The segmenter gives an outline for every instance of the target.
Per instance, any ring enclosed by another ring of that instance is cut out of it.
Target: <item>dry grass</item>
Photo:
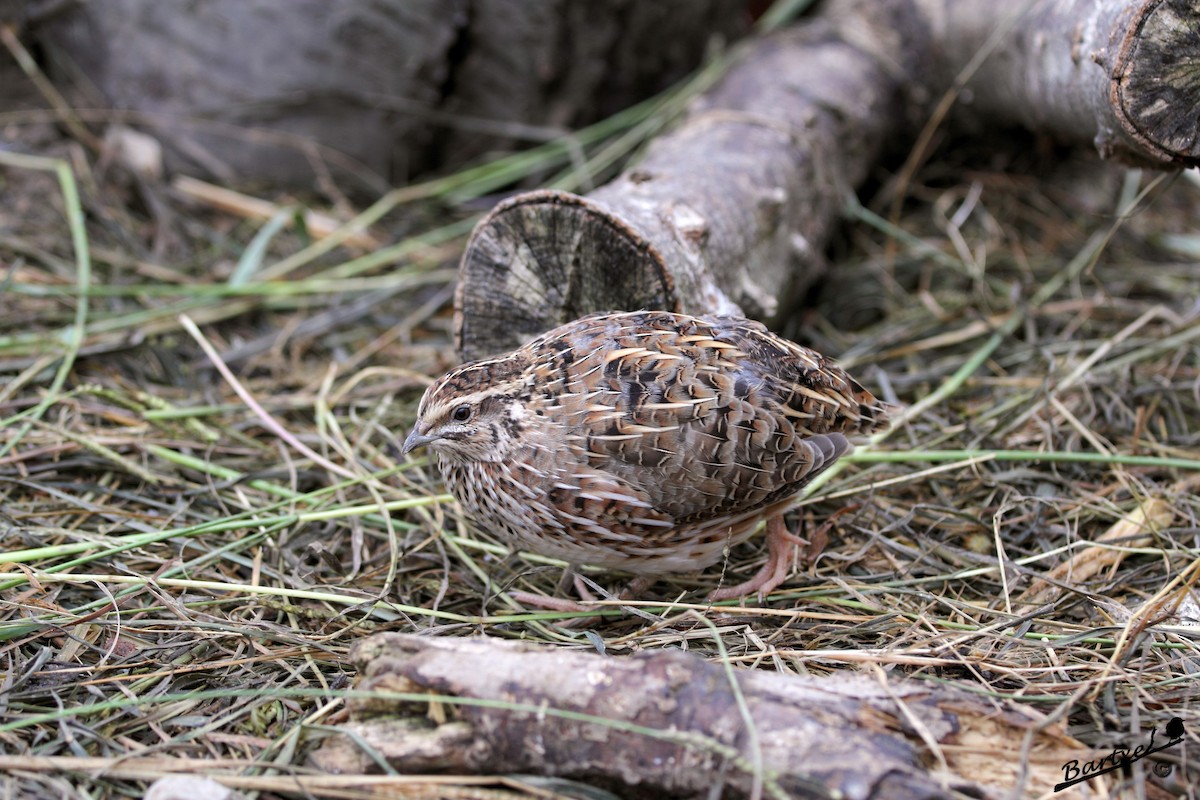
[[[359,777],[311,776],[304,759],[338,718],[352,676],[342,658],[354,640],[379,630],[527,638],[613,652],[677,646],[761,670],[828,672],[871,665],[1024,705],[1105,748],[1179,715],[1196,737],[1200,555],[1200,241],[1200,183],[1089,165],[1034,180],[1046,160],[984,170],[968,157],[927,166],[895,221],[855,207],[826,298],[791,333],[833,354],[910,411],[899,425],[816,489],[794,515],[821,552],[760,608],[709,607],[702,599],[722,570],[660,582],[635,609],[605,607],[587,632],[555,627],[559,614],[525,612],[503,594],[510,589],[555,593],[559,567],[533,556],[511,555],[485,532],[466,529],[426,463],[397,455],[423,386],[455,360],[447,333],[453,268],[471,218],[456,203],[531,172],[562,168],[564,148],[395,193],[369,212],[374,234],[395,244],[373,253],[306,239],[305,232],[251,222],[192,206],[165,186],[149,187],[164,211],[154,215],[118,173],[94,174],[95,159],[71,140],[40,142],[49,163],[1,153],[0,254],[0,768],[8,797],[134,797],[157,775],[200,769],[260,796],[367,797],[373,790]],[[511,779],[381,778],[396,796],[534,795]],[[629,120],[580,144],[607,169]],[[726,576],[746,577],[764,555],[756,542],[732,552]],[[713,620],[722,639],[684,612],[689,608]]]

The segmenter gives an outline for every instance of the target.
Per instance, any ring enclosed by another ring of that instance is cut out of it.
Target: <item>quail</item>
[[[547,332],[508,354],[458,366],[426,390],[402,450],[430,447],[446,485],[474,526],[495,532],[511,546],[567,561],[651,577],[699,570],[720,561],[725,549],[750,537],[760,520],[767,519],[768,560],[760,572],[746,582],[711,593],[713,600],[768,593],[788,577],[792,537],[781,516],[800,489],[851,448],[850,437],[866,435],[887,425],[887,408],[848,373],[817,352],[776,336],[760,323],[741,318],[641,311],[593,314]]]

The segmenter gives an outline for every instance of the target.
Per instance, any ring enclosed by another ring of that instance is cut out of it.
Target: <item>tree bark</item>
[[[318,767],[331,772],[359,774],[378,768],[357,744],[364,741],[402,772],[529,773],[570,778],[607,788],[624,797],[709,797],[716,786],[725,798],[750,796],[760,781],[764,797],[926,798],[999,797],[1014,784],[1021,767],[1016,757],[1026,736],[1034,737],[1023,796],[1046,793],[1061,776],[1061,765],[1085,752],[1080,744],[1052,728],[1038,731],[1037,721],[939,686],[856,676],[792,676],[738,669],[731,676],[721,665],[672,649],[620,658],[485,638],[449,638],[383,633],[357,643],[350,655],[361,671],[358,689],[382,694],[352,701],[345,736],[329,740],[313,757]],[[932,770],[941,757],[949,772]],[[1069,790],[1058,797],[1078,797]]]
[[[1200,24],[1197,0],[1145,0],[1131,5],[1117,0],[1039,0],[1018,6],[987,0],[857,0],[827,3],[821,13],[778,35],[754,43],[717,86],[697,102],[681,125],[655,142],[641,162],[585,198],[562,192],[529,192],[504,201],[476,227],[463,255],[456,306],[456,339],[461,355],[469,360],[509,349],[548,329],[592,311],[652,308],[698,313],[740,313],[759,318],[771,317],[826,270],[822,254],[850,191],[858,186],[887,144],[911,133],[949,91],[980,126],[1024,124],[1083,146],[1096,146],[1101,156],[1166,168],[1200,163],[1200,70],[1196,69]],[[987,53],[977,70],[971,60]]]
[[[736,38],[748,27],[743,0],[657,0],[653,2],[542,0],[210,0],[182,5],[151,0],[107,0],[103,3],[79,3],[42,25],[31,21],[31,33],[60,61],[73,62],[108,103],[161,138],[167,148],[168,168],[215,178],[229,186],[264,180],[288,186],[312,186],[325,168],[354,188],[377,192],[433,169],[452,169],[488,153],[543,139],[607,116],[670,85],[694,70],[714,38]]]
[[[456,341],[464,358],[473,359],[508,349],[541,332],[592,311],[649,308],[698,313],[741,313],[760,318],[773,316],[789,292],[800,292],[824,271],[822,251],[838,217],[846,193],[863,180],[898,119],[904,119],[902,83],[930,66],[922,21],[910,0],[860,4],[853,24],[838,23],[832,15],[819,16],[755,44],[693,108],[677,129],[655,141],[639,164],[585,198],[561,192],[532,192],[504,201],[475,228],[462,258],[456,308]]]

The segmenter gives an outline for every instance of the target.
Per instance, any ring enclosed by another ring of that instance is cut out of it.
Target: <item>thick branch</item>
[[[959,99],[961,109],[983,125],[1017,124],[1082,145],[1093,143],[1102,156],[1160,168],[1200,165],[1200,4],[1193,0],[1043,0],[1005,4],[994,0],[917,0],[930,21],[933,38],[943,46],[945,72],[940,79],[949,85],[991,42],[995,47],[971,77]]]
[[[462,260],[457,322],[458,343],[466,359],[501,351],[556,325],[595,310],[651,308],[701,313],[743,313],[758,317],[774,316],[784,295],[804,289],[824,271],[822,253],[849,189],[861,182],[901,114],[901,84],[916,72],[929,47],[900,47],[900,42],[922,42],[921,19],[907,0],[893,0],[885,4],[868,3],[851,25],[837,25],[822,16],[754,45],[694,107],[679,128],[657,140],[637,166],[584,199],[564,193],[534,192],[504,202],[476,228]]]
[[[744,4],[738,0],[659,0],[649,3],[603,0],[581,3],[474,0],[220,0],[181,4],[144,0],[108,0],[102,3],[32,3],[48,21],[31,31],[51,54],[62,54],[114,108],[151,129],[166,147],[169,169],[213,174],[225,183],[272,182],[307,188],[326,185],[330,177],[359,179],[349,186],[375,192],[422,172],[469,164],[483,155],[541,139],[556,129],[587,124],[658,91],[694,69],[711,37],[737,37],[744,28]],[[661,38],[669,25],[670,43]]]
[[[347,737],[332,740],[313,757],[321,769],[357,774],[374,768],[355,742],[365,742],[404,772],[531,773],[572,778],[611,788],[622,797],[703,797],[722,785],[724,797],[748,795],[758,774],[766,796],[873,798],[991,797],[1014,784],[1020,766],[1012,762],[1025,735],[1032,735],[1039,758],[1029,765],[1027,795],[1039,794],[1061,778],[1060,765],[1081,755],[1079,743],[1052,732],[1032,732],[1036,723],[932,684],[902,683],[863,677],[822,678],[737,670],[733,679],[746,704],[743,713],[725,668],[681,651],[667,650],[619,658],[484,638],[462,639],[384,633],[359,643],[351,653],[361,671],[359,690],[448,695],[468,702],[436,704],[445,721],[437,726],[428,722],[426,704],[383,697],[353,702]],[[951,774],[929,771],[942,758]]]

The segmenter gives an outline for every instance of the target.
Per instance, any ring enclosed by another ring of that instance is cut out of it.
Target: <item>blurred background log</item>
[[[682,79],[701,62],[709,46],[745,33],[750,21],[743,0],[657,0],[652,3],[552,0],[215,0],[185,5],[155,0],[107,0],[103,3],[59,3],[41,13],[19,14],[61,75],[74,77],[77,92],[94,92],[82,108],[110,107],[164,141],[168,168],[233,186],[269,182],[283,187],[318,188],[326,170],[349,192],[377,193],[433,170],[452,170],[485,154],[551,139],[614,113]],[[36,11],[49,4],[27,3]]]

